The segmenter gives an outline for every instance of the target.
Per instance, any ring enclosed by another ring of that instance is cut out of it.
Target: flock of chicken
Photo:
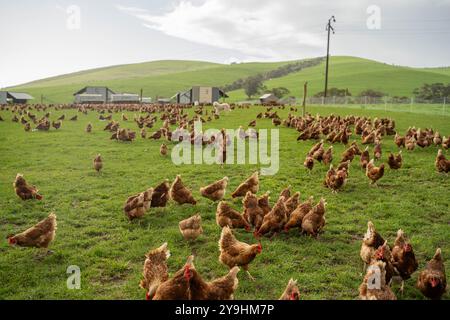
[[[319,139],[321,135],[325,135],[328,142],[333,143],[341,143],[349,147],[342,153],[340,161],[336,169],[331,163],[333,159],[333,145],[325,150],[323,140],[313,146],[307,154],[303,165],[309,170],[313,170],[315,161],[330,166],[325,178],[324,185],[335,192],[344,187],[349,176],[349,166],[356,156],[360,156],[359,164],[372,184],[376,184],[385,174],[385,164],[381,163],[378,167],[375,162],[382,159],[382,140],[383,136],[395,135],[394,142],[399,148],[404,147],[409,151],[413,151],[416,145],[423,148],[435,145],[446,149],[450,148],[450,137],[442,137],[438,131],[435,132],[431,129],[409,128],[403,137],[397,134],[394,121],[390,119],[373,119],[362,117],[348,116],[344,118],[332,115],[327,117],[313,117],[309,115],[303,118],[290,116],[284,121],[285,125],[297,129],[300,133],[298,140]],[[435,161],[435,166],[438,172],[448,173],[450,169],[450,160],[446,159],[440,148]],[[390,152],[387,163],[392,170],[401,169],[403,162],[402,150],[395,154]],[[360,136],[362,145],[374,144],[373,157],[371,157],[368,146],[362,151],[355,140],[348,146],[349,140],[353,133],[349,127],[354,125],[354,134]]]
[[[170,278],[168,272],[167,260],[170,255],[167,243],[147,253],[143,269],[143,279],[139,285],[146,290],[147,299],[161,300],[174,299],[232,299],[238,284],[237,274],[242,267],[253,281],[248,269],[249,265],[262,250],[260,237],[271,236],[297,227],[301,233],[316,237],[323,231],[325,224],[326,201],[323,197],[315,206],[311,196],[301,203],[299,191],[291,195],[290,186],[281,192],[275,204],[271,208],[269,192],[259,196],[259,172],[255,172],[231,193],[231,198],[242,198],[242,213],[223,200],[226,193],[229,177],[224,178],[200,189],[201,196],[217,203],[216,222],[221,229],[219,244],[219,261],[231,269],[225,276],[208,282],[204,280],[194,266],[194,256],[189,256],[184,266]],[[409,128],[404,137],[397,135],[394,120],[350,116],[343,118],[333,115],[325,117],[308,115],[304,117],[289,115],[284,121],[269,107],[266,112],[259,114],[257,118],[270,118],[275,126],[283,124],[300,132],[299,140],[319,139],[323,135],[329,143],[342,143],[347,146],[337,167],[333,167],[333,145],[325,150],[325,139],[314,145],[308,153],[304,165],[312,171],[316,160],[330,166],[323,184],[335,193],[344,186],[349,175],[350,164],[359,154],[361,168],[366,169],[366,175],[374,185],[384,174],[384,164],[375,165],[382,157],[381,143],[384,136],[395,135],[394,140],[397,146],[412,150],[415,146],[424,147],[438,145],[447,150],[450,145],[450,138],[442,137],[431,129],[422,129]],[[393,248],[376,232],[373,223],[369,221],[367,232],[364,237],[360,255],[368,269],[359,290],[361,299],[396,299],[395,295],[389,285],[396,276],[406,281],[418,267],[411,245],[405,238],[403,231],[399,230]],[[171,138],[170,125],[178,124],[179,129],[190,129],[192,133],[194,121],[211,121],[211,117],[205,120],[200,116],[208,112],[201,107],[195,110],[195,116],[190,120],[181,107],[170,106],[163,110],[158,106],[143,107],[131,106],[108,106],[100,111],[100,120],[110,121],[104,129],[113,132],[111,139],[131,142],[136,136],[135,132],[121,128],[119,123],[112,120],[112,115],[104,116],[106,112],[112,113],[122,110],[148,112],[147,117],[139,116],[134,119],[141,131],[141,137],[146,139],[145,127],[152,128],[158,118],[151,113],[162,112],[163,127],[151,135],[150,139]],[[171,200],[180,205],[187,204],[196,205],[197,201],[178,174],[172,183],[166,180],[156,186],[127,198],[122,209],[129,220],[142,218],[150,208],[166,206]],[[57,226],[55,213],[51,213],[47,218],[21,233],[8,236],[8,244],[27,247],[47,248],[54,238]],[[437,249],[433,258],[419,276],[417,286],[425,296],[434,299],[440,298],[446,290],[446,277],[441,250]],[[36,130],[50,130],[49,112],[40,120],[25,107],[15,107],[14,113],[19,112],[20,118],[15,115],[12,120],[24,124],[26,131],[30,130],[30,122],[37,124]],[[197,214],[179,222],[179,230],[185,240],[193,241],[203,233],[201,215]],[[27,183],[22,174],[17,174],[13,187],[16,193],[22,200],[43,199],[37,188]],[[280,299],[297,300],[301,296],[296,281],[291,278]],[[232,230],[242,228],[254,234],[256,244],[248,244],[238,240]],[[349,139],[352,134],[351,126],[355,126],[354,133],[361,136],[362,144],[375,144],[372,159],[367,146],[363,152],[355,141],[349,145]],[[440,148],[435,164],[438,171],[448,173],[450,164]],[[402,151],[397,154],[389,154],[388,166],[394,170],[402,167]],[[100,154],[93,160],[93,167],[99,173],[103,167],[103,160]],[[50,123],[58,130],[65,116],[61,116],[58,121]],[[79,107],[79,111],[86,114],[88,109],[96,110],[96,106]],[[163,144],[160,151],[162,155],[167,155],[167,146]],[[377,285],[373,285],[374,275],[381,279]],[[89,122],[85,132],[91,132],[93,127]],[[122,121],[128,121],[126,115],[122,113]],[[35,110],[47,110],[42,105]],[[256,126],[256,119],[248,125]],[[193,133],[190,142],[195,143]],[[76,115],[69,120],[78,120]],[[246,133],[242,138],[249,138]],[[214,113],[216,119],[220,116]]]
[[[403,293],[404,281],[410,278],[413,273],[418,269],[418,263],[411,244],[405,236],[403,230],[399,229],[393,247],[389,246],[386,240],[376,231],[373,223],[369,220],[367,232],[364,237],[360,252],[360,255],[365,267],[370,266],[359,289],[360,293],[360,298],[366,300],[396,300],[396,297],[390,287],[392,280],[396,277],[400,278],[402,282],[401,289]],[[447,285],[446,281],[445,268],[440,248],[438,248],[434,256],[427,264],[425,268],[420,274],[417,280],[417,286],[424,295],[431,299],[440,299],[442,295],[446,292]]]

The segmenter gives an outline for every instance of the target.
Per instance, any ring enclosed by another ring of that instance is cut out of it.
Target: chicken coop
[[[268,93],[266,94],[265,94],[259,98],[261,104],[276,104],[280,101],[279,100],[274,94]]]
[[[0,91],[0,104],[5,104],[9,103],[18,104],[25,104],[29,102],[27,101],[34,99],[32,96],[26,93],[21,93],[5,91]]]
[[[220,98],[227,98],[228,96],[224,91],[217,87],[195,86],[183,92],[179,92],[172,98],[179,104],[192,104],[196,103],[205,104],[211,104],[215,102],[219,101]]]
[[[140,103],[140,96],[137,94],[122,93],[120,94],[112,94],[111,97],[111,102],[114,103]]]
[[[107,87],[97,87],[87,86],[75,93],[74,92],[75,99],[75,103],[107,103],[111,102],[111,96],[116,93]]]

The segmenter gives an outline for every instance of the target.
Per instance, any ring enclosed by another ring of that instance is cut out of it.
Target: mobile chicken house
[[[0,91],[0,104],[5,104],[9,103],[18,104],[25,104],[29,102],[27,101],[34,99],[32,96],[26,93],[21,93],[5,91]]]
[[[88,86],[74,93],[75,99],[75,103],[107,103],[111,102],[111,96],[115,94],[115,92],[111,90],[107,87],[96,87]]]
[[[176,103],[181,104],[193,104],[197,102],[201,104],[211,104],[217,101],[221,98],[227,98],[228,96],[224,91],[217,87],[198,86],[194,86],[188,90],[178,93],[172,98],[176,98]]]
[[[261,104],[275,104],[279,102],[279,99],[274,95],[270,93],[266,94],[265,94],[259,98]]]
[[[138,94],[134,94],[124,93],[122,94],[112,94],[111,97],[111,102],[114,103],[140,103],[140,97]]]

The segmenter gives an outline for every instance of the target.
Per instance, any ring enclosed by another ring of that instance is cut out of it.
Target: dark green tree
[[[364,96],[371,97],[377,98],[386,96],[388,94],[386,94],[382,92],[371,89],[368,89],[363,91],[358,95],[361,97],[366,97]]]
[[[271,93],[274,95],[279,99],[283,98],[283,97],[288,95],[290,92],[287,88],[283,87],[275,87],[277,88],[273,88],[268,92]]]
[[[265,87],[264,88],[263,81],[263,76],[259,74],[258,75],[252,76],[244,80],[243,87],[246,94],[249,99],[250,99],[255,95],[263,91]]]
[[[445,97],[450,98],[450,84],[445,85],[442,83],[437,83],[429,84],[425,83],[423,86],[414,90],[413,93],[416,97],[416,98],[425,99],[432,99],[443,98]]]

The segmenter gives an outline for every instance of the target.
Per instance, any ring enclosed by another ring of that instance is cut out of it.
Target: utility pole
[[[329,57],[330,37],[330,31],[332,31],[334,35],[335,32],[334,29],[331,24],[331,22],[336,22],[334,15],[328,20],[328,22],[326,26],[326,31],[328,32],[327,45],[327,52],[326,65],[325,84],[324,97],[326,98],[327,96],[328,84],[328,80],[329,62]]]
[[[304,91],[302,107],[302,116],[305,117],[306,115],[306,106],[307,92],[307,88],[308,82],[305,82],[304,85]]]

